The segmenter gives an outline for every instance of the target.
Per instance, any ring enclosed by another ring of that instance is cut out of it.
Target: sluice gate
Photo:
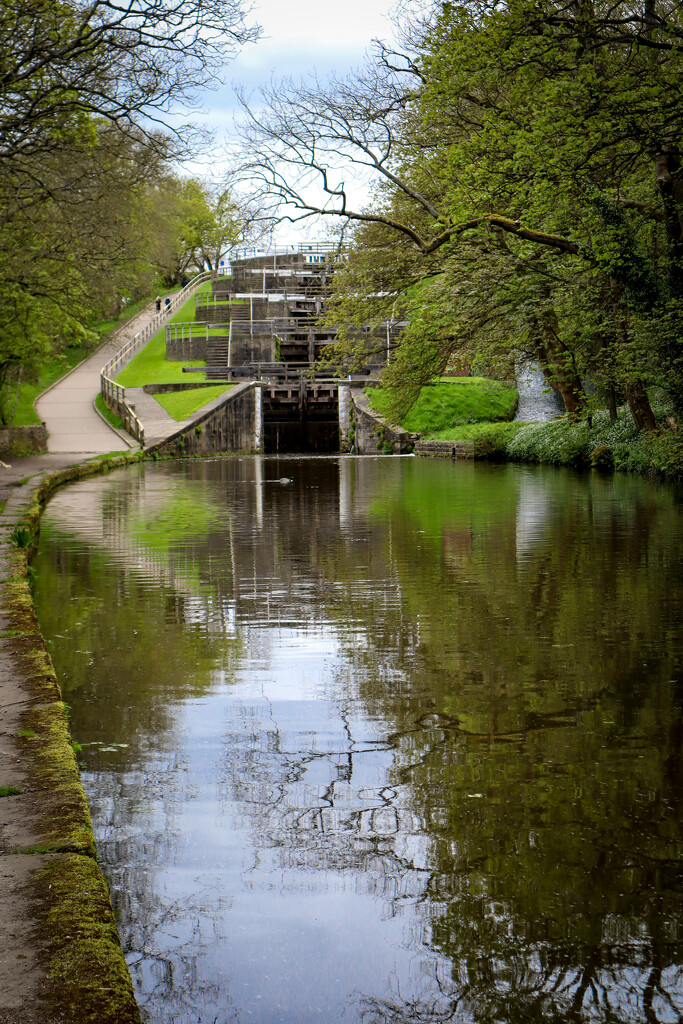
[[[313,381],[302,377],[296,381],[267,382],[262,385],[262,422],[264,453],[289,452],[293,453],[314,452],[336,453],[340,451],[340,434],[338,388],[335,382],[327,381]]]

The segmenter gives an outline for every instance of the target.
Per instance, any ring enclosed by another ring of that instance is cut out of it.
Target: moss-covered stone
[[[46,850],[76,852],[95,859],[96,849],[91,820],[69,732],[64,704],[60,701],[52,704],[29,707],[21,717],[23,735],[18,736],[19,748],[29,756],[28,772],[32,788],[45,793],[45,813],[41,821],[42,848]]]
[[[72,855],[54,857],[36,876],[35,895],[42,921],[40,930],[47,957],[47,971],[50,983],[47,999],[54,1008],[55,1018],[69,1024],[140,1024],[141,1018],[135,999],[130,977],[121,948],[106,883],[95,862],[87,858]]]
[[[4,736],[15,771],[11,781],[21,781],[21,792],[10,796],[18,787],[8,786],[7,799],[15,801],[22,819],[8,833],[17,838],[2,851],[5,861],[35,861],[39,867],[30,874],[32,907],[26,948],[32,955],[16,962],[32,961],[31,985],[35,986],[20,1014],[21,1021],[37,1024],[141,1024],[130,978],[120,945],[106,883],[98,867],[91,821],[56,676],[40,630],[27,580],[28,561],[39,537],[40,515],[49,496],[63,484],[140,461],[138,454],[77,465],[46,478],[34,489],[13,495],[11,516],[5,516],[0,527],[0,659],[14,691],[6,718],[12,730]],[[0,1008],[1,1024],[15,1024],[15,1011]],[[41,1005],[37,1005],[35,992],[39,990]]]
[[[39,634],[39,625],[36,617],[32,597],[28,583],[25,579],[6,582],[0,588],[0,602],[7,615],[9,622],[9,628],[19,630],[25,634]]]

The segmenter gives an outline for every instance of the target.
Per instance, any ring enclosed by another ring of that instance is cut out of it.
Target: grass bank
[[[140,387],[146,384],[187,382],[187,376],[182,373],[183,366],[204,367],[204,361],[171,362],[166,359],[165,334],[165,324],[135,357],[127,364],[116,378],[116,382],[126,387]],[[211,283],[206,281],[166,323],[185,323],[193,322],[195,318],[195,295],[211,291]],[[198,380],[204,380],[204,374],[196,374]]]
[[[232,388],[222,384],[211,387],[195,388],[180,391],[154,395],[154,397],[165,410],[177,421],[182,421],[213,400]]]
[[[111,426],[118,430],[123,430],[124,428],[123,420],[105,404],[104,400],[100,392],[95,399],[95,407],[97,410]]]
[[[517,409],[518,393],[516,389],[493,379],[478,377],[445,377],[439,381],[424,387],[418,399],[399,425],[406,430],[430,436],[460,425],[492,421],[506,421],[511,419]],[[388,394],[379,388],[368,388],[366,392],[373,410],[386,417],[390,400]]]
[[[431,433],[429,437],[436,440],[474,441],[476,457],[574,467],[593,467],[660,476],[672,480],[683,480],[683,431],[666,429],[655,436],[635,429],[628,407],[619,409],[618,420],[612,424],[606,411],[599,411],[593,417],[591,426],[586,422],[571,426],[566,418],[544,423],[485,423],[445,428]],[[671,410],[655,407],[655,413],[661,421]]]

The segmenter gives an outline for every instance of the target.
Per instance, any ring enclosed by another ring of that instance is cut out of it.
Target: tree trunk
[[[637,429],[644,429],[650,432],[658,431],[659,427],[649,402],[646,390],[641,382],[637,381],[626,384],[624,390],[631,414]]]
[[[557,318],[553,310],[549,310],[540,318],[534,318],[531,333],[536,355],[546,380],[561,397],[570,422],[574,423],[581,419],[587,404],[584,388],[573,362],[572,353],[559,338]]]
[[[605,390],[605,398],[607,407],[609,412],[610,422],[615,423],[618,417],[618,406],[616,390],[613,384],[609,383]]]
[[[669,275],[671,287],[674,294],[683,294],[683,177],[681,173],[680,152],[670,145],[661,145],[655,150],[654,157],[656,180],[663,204],[669,252]]]

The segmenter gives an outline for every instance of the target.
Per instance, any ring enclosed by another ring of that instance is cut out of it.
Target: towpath
[[[36,403],[36,410],[48,429],[48,453],[53,454],[71,454],[85,457],[133,447],[136,443],[124,433],[114,430],[96,411],[93,404],[100,388],[100,371],[107,362],[150,321],[154,313],[153,302],[112,334],[105,344],[41,396]]]
[[[135,443],[123,433],[114,430],[94,409],[101,367],[150,320],[155,310],[152,304],[112,334],[105,344],[40,398],[36,409],[49,431],[47,454],[13,459],[0,471],[0,616],[0,984],[0,1024],[140,1024],[131,984],[121,951],[105,885],[94,860],[94,840],[55,679],[34,614],[20,552],[10,544],[10,531],[29,507],[33,493],[45,477],[99,455],[131,449]],[[170,421],[169,432],[179,425]]]

